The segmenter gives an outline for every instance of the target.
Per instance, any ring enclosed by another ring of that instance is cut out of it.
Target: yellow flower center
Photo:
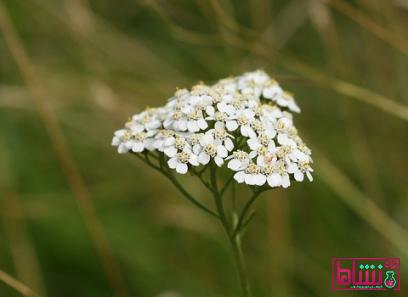
[[[241,125],[246,125],[248,122],[248,120],[246,116],[244,115],[240,115],[237,120],[237,121],[239,124],[239,125],[243,126]]]
[[[146,133],[142,132],[137,132],[139,133],[135,133],[134,136],[135,140],[139,142],[144,140],[145,138],[146,140]]]
[[[165,129],[161,129],[159,132],[159,136],[164,138],[168,138],[174,136],[174,132],[170,130]]]
[[[126,141],[130,140],[132,136],[130,132],[128,131],[126,131],[123,136],[123,140]]]
[[[225,121],[227,117],[226,116],[224,113],[220,112],[216,112],[214,115],[215,120],[218,121]]]
[[[185,140],[183,138],[179,137],[178,136],[175,140],[175,147],[179,150],[183,149],[185,145]]]
[[[248,156],[249,155],[245,152],[241,150],[238,150],[233,153],[233,158],[241,161],[245,160]]]
[[[267,154],[268,152],[268,151],[267,147],[263,146],[259,146],[261,147],[258,147],[257,152],[258,154],[263,156]]]
[[[303,172],[305,172],[309,170],[310,169],[310,165],[309,162],[305,161],[301,161],[298,163],[299,169]]]
[[[172,117],[174,120],[178,120],[182,118],[182,113],[179,111],[175,111],[172,116]]]
[[[216,156],[217,152],[215,145],[211,144],[207,144],[207,146],[206,144],[204,148],[205,154],[206,152],[209,156],[214,157]]]
[[[268,146],[270,142],[270,138],[265,134],[260,134],[258,137],[259,142],[263,145],[266,146]]]
[[[198,144],[201,136],[198,134],[191,134],[189,137],[189,139],[192,145],[194,145]]]
[[[251,122],[251,126],[255,131],[259,131],[263,130],[263,126],[261,122],[262,121],[256,120],[255,120]]]
[[[188,163],[189,159],[190,159],[190,155],[186,152],[179,152],[181,153],[177,153],[177,158],[179,161],[180,162],[185,164]]]
[[[195,110],[188,114],[187,118],[190,120],[197,120],[201,118],[202,118],[202,114],[200,110],[199,109],[195,109]]]
[[[278,120],[275,127],[278,132],[283,132],[285,128],[285,124],[282,120]]]
[[[292,148],[289,146],[283,146],[281,147],[280,147],[276,153],[278,157],[282,159],[289,155],[292,151]]]
[[[261,172],[261,171],[260,167],[253,163],[249,164],[245,170],[246,173],[251,174],[257,174]]]
[[[227,139],[228,135],[225,129],[215,129],[214,136],[218,139],[223,140]]]

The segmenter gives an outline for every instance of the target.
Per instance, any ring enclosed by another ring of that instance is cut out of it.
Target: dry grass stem
[[[58,123],[56,115],[46,100],[42,89],[36,79],[33,66],[16,32],[5,8],[2,1],[0,4],[0,27],[5,39],[7,45],[16,63],[22,77],[31,95],[34,100],[40,116],[48,133],[53,147],[58,158],[64,175],[73,193],[86,225],[100,257],[106,274],[115,296],[120,297],[127,296],[125,285],[118,266],[112,255],[112,251],[109,244],[103,229],[102,223],[98,217],[96,210],[79,169],[69,149],[62,131]]]

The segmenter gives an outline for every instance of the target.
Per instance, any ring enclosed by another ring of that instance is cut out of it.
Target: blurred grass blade
[[[185,42],[193,44],[203,44],[207,45],[209,44],[214,45],[219,44],[220,40],[219,36],[215,36],[208,34],[201,33],[191,30],[187,29],[179,25],[173,21],[160,4],[155,1],[146,0],[140,2],[140,4],[156,13],[167,25],[174,37]]]
[[[351,102],[344,101],[341,107],[341,115],[344,120],[349,138],[353,156],[358,172],[365,184],[365,188],[372,198],[376,198],[376,201],[382,200],[381,190],[379,186],[377,170],[373,161],[372,151],[367,141],[366,134],[361,123],[361,119],[357,116],[356,111],[351,105]],[[344,55],[339,41],[340,39],[337,33],[337,29],[328,7],[319,0],[312,0],[309,9],[311,18],[322,41],[326,49],[325,53],[334,72],[344,77],[350,76],[352,72]]]
[[[394,48],[402,52],[403,54],[408,55],[408,41],[399,37],[398,35],[395,35],[391,32],[387,31],[384,27],[378,24],[365,15],[353,6],[342,0],[327,0],[324,2],[333,7],[335,10],[348,17],[369,31],[380,39],[392,46]]]
[[[26,219],[25,211],[21,203],[19,195],[13,191],[4,193],[2,201],[3,220],[7,238],[10,248],[11,255],[16,269],[17,275],[20,279],[29,285],[42,296],[46,296],[43,278],[34,246],[29,234]]]
[[[329,77],[324,73],[304,63],[297,58],[289,54],[283,54],[277,59],[273,54],[276,50],[276,46],[263,36],[263,35],[241,26],[239,30],[245,32],[252,36],[257,36],[258,40],[258,44],[249,44],[237,36],[232,36],[235,38],[228,38],[225,41],[236,47],[250,51],[254,54],[262,57],[272,63],[278,63],[287,68],[302,75],[306,78],[316,83],[329,87],[338,93],[356,99],[374,106],[392,115],[405,120],[408,120],[408,106],[404,106],[385,96],[372,91],[349,82]],[[217,9],[220,10],[221,8],[218,4]],[[221,12],[218,11],[218,14],[226,14]]]
[[[408,120],[408,106],[402,105],[387,97],[349,82],[329,77],[323,73],[299,61],[298,59],[288,55],[286,55],[280,59],[280,63],[285,67],[305,77],[318,84],[329,87],[338,93],[358,100],[376,107],[391,115],[392,115],[404,120]]]
[[[27,297],[40,297],[40,296],[27,286],[7,273],[0,269],[0,280],[21,294],[22,296]]]
[[[112,255],[111,249],[104,232],[103,227],[79,169],[69,149],[56,117],[52,109],[46,100],[42,89],[36,80],[34,72],[33,66],[15,30],[2,1],[0,1],[0,27],[6,42],[24,81],[35,102],[36,106],[47,131],[56,154],[59,160],[62,170],[74,196],[83,217],[86,225],[100,257],[106,274],[115,296],[122,297],[128,295],[118,266]]]
[[[368,197],[357,188],[340,170],[321,154],[314,152],[315,156],[315,161],[316,171],[320,172],[320,176],[338,195],[352,210],[365,220],[386,239],[396,247],[408,258],[408,232],[399,224],[393,220],[390,216]]]

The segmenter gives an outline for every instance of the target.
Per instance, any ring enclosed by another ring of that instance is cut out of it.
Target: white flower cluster
[[[297,181],[303,181],[305,176],[312,182],[311,151],[303,142],[293,124],[292,112],[300,112],[299,108],[290,94],[282,90],[278,83],[262,71],[254,71],[237,77],[224,79],[211,86],[200,84],[194,86],[191,90],[180,89],[170,98],[165,106],[158,108],[150,108],[134,116],[126,123],[124,128],[115,132],[111,145],[117,146],[118,153],[153,151],[164,153],[168,167],[183,175],[192,167],[206,165],[213,161],[219,167],[225,163],[229,169],[235,172],[234,178],[237,182],[260,186],[267,184],[271,187],[289,187],[291,175]]]

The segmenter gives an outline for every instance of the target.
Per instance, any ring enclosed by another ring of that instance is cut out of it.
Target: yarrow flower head
[[[291,94],[283,90],[278,83],[261,70],[231,78],[223,79],[211,86],[199,84],[189,89],[178,89],[163,107],[148,109],[130,118],[122,129],[115,132],[111,144],[116,146],[119,153],[153,154],[171,169],[181,174],[200,171],[199,167],[208,166],[212,163],[231,171],[236,182],[254,186],[277,187],[289,187],[291,180],[302,181],[306,178],[312,181],[311,152],[298,134],[293,122],[293,113],[299,113],[300,109]]]

